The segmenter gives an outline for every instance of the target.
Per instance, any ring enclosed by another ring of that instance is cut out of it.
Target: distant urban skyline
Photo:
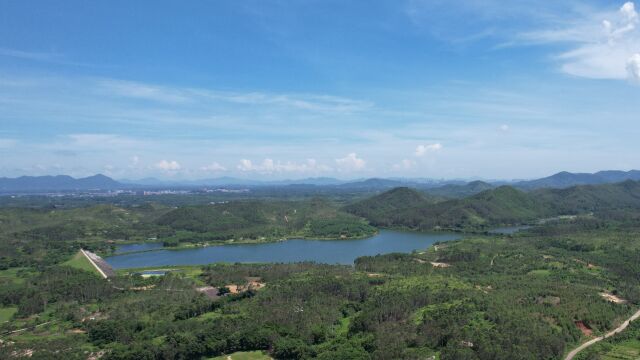
[[[563,170],[574,172],[640,169],[640,128],[638,112],[640,101],[640,19],[634,2],[588,1],[450,2],[435,0],[286,2],[265,0],[234,2],[101,2],[67,1],[60,3],[1,2],[0,12],[0,176],[68,174],[77,177],[102,173],[113,178],[178,180],[232,177],[266,180],[329,177],[349,179],[374,177],[520,179],[544,177]]]

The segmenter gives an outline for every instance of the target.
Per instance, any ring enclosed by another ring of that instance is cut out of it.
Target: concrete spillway
[[[81,249],[81,251],[83,254],[96,269],[104,279],[105,278],[115,277],[116,274],[112,267],[98,255],[89,251]]]

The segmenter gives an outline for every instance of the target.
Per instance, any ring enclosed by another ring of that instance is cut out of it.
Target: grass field
[[[601,353],[599,358],[603,360],[635,360],[640,359],[640,340],[636,339],[633,339],[616,344],[610,349],[604,353]]]
[[[202,273],[202,265],[197,265],[189,266],[188,264],[183,266],[163,266],[134,268],[120,269],[116,270],[117,275],[129,275],[133,273],[145,271],[156,270],[165,270],[169,269],[184,276],[193,280],[196,285],[205,285],[199,277]]]
[[[33,274],[33,270],[25,268],[11,268],[9,269],[0,271],[0,284],[5,283],[9,283],[20,284],[24,282],[25,278]]]
[[[266,360],[273,359],[261,351],[253,351],[251,352],[238,352],[228,355],[219,356],[219,357],[210,358],[210,360]]]
[[[3,323],[9,321],[13,315],[17,312],[17,307],[0,307],[0,323]]]
[[[97,270],[79,250],[73,258],[63,263],[65,265],[79,269],[95,273],[95,274],[99,274]]]

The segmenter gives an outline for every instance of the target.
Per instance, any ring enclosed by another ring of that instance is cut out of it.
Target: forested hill
[[[457,184],[449,184],[439,187],[424,189],[428,194],[434,196],[440,196],[448,198],[462,198],[474,195],[483,191],[489,190],[495,188],[495,186],[486,182],[480,181],[473,181],[463,185]]]
[[[640,209],[640,182],[628,181],[615,184],[577,186],[565,189],[542,189],[527,193],[509,186],[502,186],[466,198],[434,203],[420,197],[419,193],[407,188],[398,188],[347,206],[345,211],[367,218],[374,226],[393,227],[406,227],[414,229],[428,230],[441,228],[454,229],[480,229],[485,227],[526,223],[544,218],[562,215],[584,214],[594,212],[610,214],[613,208],[618,215],[626,209]]]
[[[249,201],[227,202],[202,206],[186,206],[171,211],[165,214],[157,220],[157,225],[168,227],[179,234],[183,234],[190,239],[182,239],[178,236],[179,240],[184,241],[202,240],[207,241],[248,238],[258,239],[263,237],[275,239],[295,236],[319,238],[357,238],[369,236],[375,233],[375,229],[370,226],[362,219],[340,210],[327,201],[320,199],[304,202],[274,201]]]
[[[434,202],[428,200],[420,191],[406,187],[398,187],[383,193],[347,206],[345,210],[353,214],[366,218],[375,226],[392,226],[396,224],[398,220],[393,215],[400,213],[409,213],[430,207]]]

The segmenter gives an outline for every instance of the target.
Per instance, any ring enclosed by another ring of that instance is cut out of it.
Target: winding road
[[[621,332],[626,329],[631,322],[639,318],[640,318],[640,310],[635,313],[628,319],[615,329],[607,333],[603,336],[589,340],[570,352],[565,358],[565,360],[572,360],[578,353],[587,348],[602,340],[606,339],[616,334]]]

